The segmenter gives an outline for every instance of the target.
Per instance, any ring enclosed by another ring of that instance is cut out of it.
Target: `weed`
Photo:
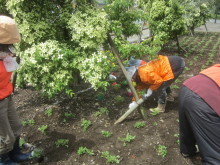
[[[109,112],[109,110],[105,107],[101,108],[100,107],[99,111],[97,111],[95,112],[95,116],[99,116],[105,113],[107,116]]]
[[[124,101],[124,97],[123,97],[119,95],[114,98],[114,99],[116,102],[117,103],[122,103]]]
[[[179,137],[179,133],[175,134],[173,134],[175,135],[173,136],[178,138],[176,142],[178,143],[176,144],[180,144]]]
[[[28,120],[26,121],[22,121],[22,125],[24,126],[28,125],[32,126],[36,123],[35,122],[34,120]]]
[[[143,96],[146,92],[146,90],[141,90],[137,92],[139,94],[137,95]]]
[[[45,135],[47,133],[45,132],[48,128],[48,125],[42,125],[42,126],[38,128],[38,132],[39,131],[43,134]]]
[[[119,155],[115,156],[116,155],[109,155],[111,154],[107,151],[101,153],[101,157],[105,158],[106,160],[107,158],[107,163],[114,163],[119,164],[120,162],[120,156]]]
[[[175,134],[174,133],[174,137],[179,137],[179,133]]]
[[[135,139],[136,137],[137,136],[133,136],[128,133],[127,133],[126,137],[122,138],[118,138],[119,140],[123,142],[123,146],[124,146],[128,145],[126,144],[129,143]]]
[[[65,117],[70,118],[77,116],[73,113],[69,112],[65,112],[64,115]]]
[[[101,131],[101,134],[105,137],[109,137],[113,134],[111,132],[107,131],[103,131],[105,130]]]
[[[84,131],[85,131],[89,128],[88,127],[92,125],[91,121],[89,120],[82,119],[81,125]]]
[[[181,82],[178,78],[177,80],[176,78],[175,83],[177,83]]]
[[[140,128],[145,126],[146,124],[143,122],[136,122],[134,125],[135,128]]]
[[[100,111],[96,111],[95,114],[95,116],[100,116],[102,113]]]
[[[172,84],[171,89],[179,89],[179,86],[175,85],[173,85]]]
[[[24,139],[22,138],[20,138],[19,143],[20,148],[21,147],[26,143]]]
[[[49,109],[48,109],[43,113],[49,117],[51,116],[53,111],[52,110],[50,107]]]
[[[187,71],[191,70],[190,69],[190,68],[186,66],[185,69]]]
[[[80,155],[86,154],[90,155],[94,155],[94,154],[93,150],[87,149],[89,148],[84,147],[80,146],[82,147],[79,147],[78,151],[77,149],[77,154]]]
[[[56,147],[58,148],[62,146],[64,146],[68,148],[69,146],[68,147],[69,141],[68,139],[58,139],[55,143]]]
[[[163,145],[158,144],[160,145],[156,146],[156,150],[158,155],[163,157],[164,158],[167,154],[167,147]]]
[[[37,148],[38,149],[34,149],[33,153],[32,158],[40,158],[43,154],[43,149]]]

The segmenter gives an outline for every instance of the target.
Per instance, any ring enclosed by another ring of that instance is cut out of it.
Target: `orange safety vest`
[[[167,56],[165,56],[159,55],[158,59],[153,60],[142,66],[138,67],[138,71],[142,84],[139,84],[143,87],[145,83],[145,89],[148,84],[149,86],[149,88],[153,90],[157,90],[161,85],[164,81],[167,81],[174,78],[174,74],[173,73]],[[139,87],[138,87],[139,89],[141,88]]]
[[[220,87],[220,64],[215,64],[217,65],[214,65],[211,67],[204,70],[200,72],[201,74],[205,75],[211,79]]]
[[[0,61],[0,100],[1,100],[10,95],[11,95],[11,94],[13,90],[12,83],[10,81],[12,73],[13,72],[7,72],[4,66],[3,61]]]

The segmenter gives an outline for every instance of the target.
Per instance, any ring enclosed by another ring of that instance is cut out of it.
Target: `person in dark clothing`
[[[185,81],[182,86],[180,90],[179,97],[179,119],[180,141],[180,150],[181,154],[185,157],[189,157],[194,156],[197,152],[196,143],[198,146],[199,152],[201,156],[203,165],[220,165],[220,64],[217,64],[204,70],[197,75]]]

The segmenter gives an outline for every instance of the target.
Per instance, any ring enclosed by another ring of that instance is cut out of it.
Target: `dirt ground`
[[[103,99],[98,96],[98,92],[91,90],[80,94],[73,98],[68,98],[61,96],[53,100],[49,101],[42,97],[40,93],[29,87],[26,89],[16,89],[14,98],[16,103],[17,110],[23,122],[26,122],[22,135],[26,142],[33,144],[44,150],[45,160],[39,164],[46,165],[108,165],[107,159],[102,157],[102,152],[107,151],[112,155],[119,156],[120,165],[185,165],[202,164],[194,158],[190,159],[182,157],[179,152],[178,135],[178,102],[177,97],[174,102],[169,102],[166,107],[166,112],[156,115],[150,113],[149,108],[157,106],[156,93],[141,106],[146,110],[147,117],[144,121],[138,111],[131,114],[125,121],[120,124],[114,125],[114,123],[127,109],[132,97],[128,95],[127,89],[128,85],[121,83],[125,80],[123,76],[117,74],[118,78],[116,82],[121,85],[121,89],[115,89],[112,85],[104,94]],[[173,90],[178,94],[179,88],[184,80],[194,75],[198,74],[202,67],[207,61],[207,54],[209,50],[220,39],[220,33],[211,33],[209,34],[201,33],[193,37],[185,36],[181,38],[182,44],[187,37],[193,39],[181,46],[190,53],[190,56],[185,57],[186,52],[182,51],[179,55],[185,58],[187,67],[177,82],[173,84]],[[199,59],[193,59],[197,56],[201,46],[190,52],[190,48],[202,39],[209,39],[212,38],[207,49]],[[159,54],[170,55],[177,55],[177,49],[171,46],[162,50]],[[216,48],[215,56],[213,58],[212,62],[207,65],[209,66],[215,63],[220,63],[220,42]],[[87,154],[81,155],[76,154],[79,147],[86,147],[94,152],[94,155]],[[135,136],[135,139],[124,146],[120,138],[124,138],[127,134]],[[58,147],[55,142],[60,139],[69,139],[68,145]],[[90,120],[92,124],[86,131],[82,129],[82,120]],[[77,91],[88,88],[89,84],[81,84],[75,87]],[[156,148],[160,145],[166,147],[161,156]],[[109,137],[104,137],[100,131],[108,131],[113,134]],[[134,125],[137,122],[142,122],[146,125],[140,128],[135,128]],[[100,108],[104,108],[108,110],[108,114],[105,113],[97,115]],[[43,125],[48,126],[44,134],[38,130]],[[27,161],[29,162],[20,163],[21,165],[38,164],[36,161]],[[125,100],[118,103],[115,99],[116,96],[122,96]],[[44,114],[48,109],[52,110],[51,116]],[[34,124],[27,124],[28,121],[34,121]]]

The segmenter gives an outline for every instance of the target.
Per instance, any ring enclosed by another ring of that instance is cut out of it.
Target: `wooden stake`
[[[132,84],[132,83],[127,74],[127,72],[123,65],[119,56],[119,54],[115,46],[111,37],[109,33],[108,34],[108,41],[114,54],[115,55],[120,66],[126,78],[126,80],[127,80],[132,93],[133,93],[133,95],[137,101],[139,99],[136,91]]]
[[[135,89],[132,84],[132,83],[127,74],[127,72],[123,65],[119,56],[119,54],[110,35],[108,32],[108,41],[114,54],[115,55],[120,66],[125,76],[131,90],[133,94],[133,95],[137,101],[137,102],[136,106],[135,106],[131,108],[123,115],[114,123],[116,124],[122,122],[126,117],[136,109],[139,105],[143,103],[143,99],[139,99],[138,95]],[[143,118],[145,117],[143,116],[142,116]]]

